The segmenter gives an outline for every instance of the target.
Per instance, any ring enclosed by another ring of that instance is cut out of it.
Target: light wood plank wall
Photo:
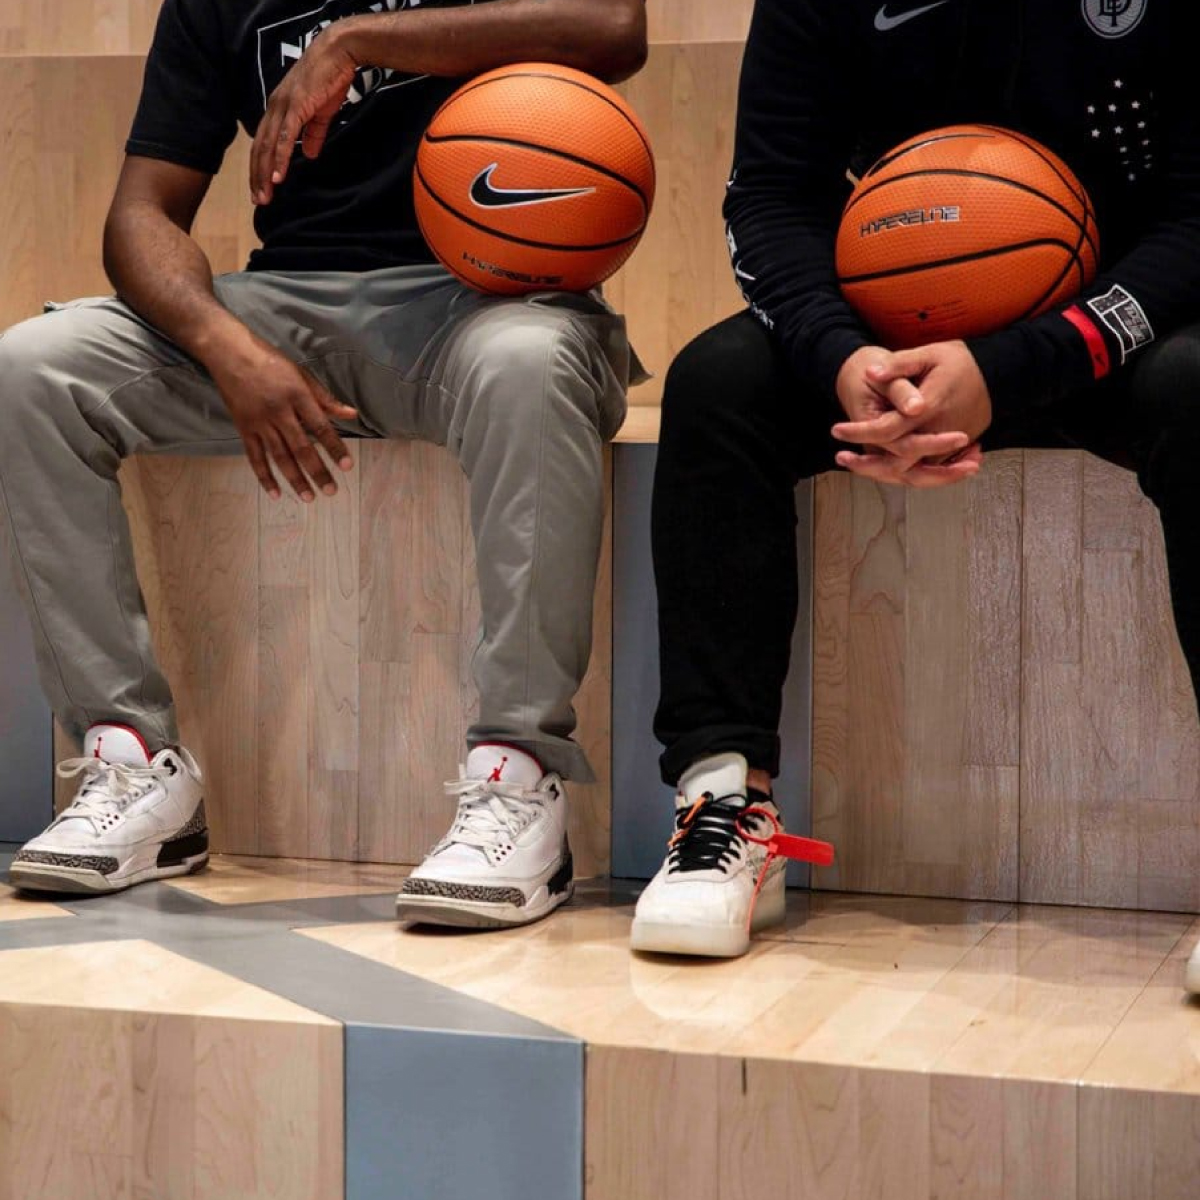
[[[619,87],[645,121],[655,152],[658,175],[657,202],[638,252],[605,288],[610,301],[627,315],[635,346],[654,378],[630,393],[631,405],[659,405],[665,373],[674,356],[699,332],[743,306],[729,266],[721,208],[732,157],[737,88],[743,45],[753,5],[751,0],[647,0],[651,55],[643,72]]]
[[[938,493],[898,493],[844,478],[824,477],[817,486],[814,706],[814,825],[840,848],[837,867],[816,872],[817,887],[1151,909],[1200,910],[1200,736],[1191,684],[1172,624],[1160,524],[1132,474],[1077,452],[1012,451],[990,456],[977,483]]]

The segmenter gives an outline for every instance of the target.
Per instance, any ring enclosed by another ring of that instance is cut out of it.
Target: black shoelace
[[[668,858],[671,873],[717,869],[725,871],[738,855],[738,843],[744,842],[738,823],[739,816],[752,804],[745,794],[732,794],[716,798],[710,793],[704,793],[697,803],[686,809],[680,809],[676,816],[676,831]],[[770,799],[765,796],[755,796],[754,804]],[[751,817],[756,822],[761,818]]]

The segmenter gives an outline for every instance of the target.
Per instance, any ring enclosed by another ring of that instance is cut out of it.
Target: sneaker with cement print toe
[[[10,882],[16,888],[78,895],[113,892],[147,881],[192,873],[203,868],[208,861],[208,838],[200,769],[186,749],[165,748],[152,756],[138,731],[124,725],[99,723],[86,732],[83,757],[65,760],[56,768],[61,778],[82,777],[74,800],[47,828],[18,851],[10,870]]]
[[[471,750],[461,779],[446,783],[447,793],[458,798],[457,814],[451,828],[405,882],[397,899],[397,917],[406,922],[481,928],[515,926],[539,920],[572,897],[573,869],[566,828],[566,798],[562,780],[557,775],[544,773],[536,758],[512,746],[482,745]]]

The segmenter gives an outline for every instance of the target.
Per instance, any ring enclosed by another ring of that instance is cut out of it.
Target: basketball
[[[844,210],[836,242],[836,270],[844,297],[887,347],[893,349],[989,333],[1068,301],[1095,278],[1098,256],[1098,232],[1090,197],[1065,163],[1050,150],[1024,135],[991,126],[961,125],[935,130],[905,142],[876,162],[857,184]]]
[[[530,63],[505,67],[479,76],[456,91],[435,114],[419,146],[414,183],[417,216],[423,236],[441,263],[464,283],[482,291],[510,295],[542,290],[585,291],[612,275],[630,257],[644,230],[655,195],[655,166],[649,140],[635,112],[613,89],[583,72],[552,64]]]

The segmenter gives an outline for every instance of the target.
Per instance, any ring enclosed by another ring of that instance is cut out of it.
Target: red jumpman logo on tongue
[[[487,782],[498,782],[502,781],[502,771],[504,766],[508,760],[508,756],[502,756],[501,762],[498,766],[494,768]]]
[[[100,735],[97,739],[96,745],[94,749],[94,757],[98,759],[102,757],[100,752],[104,735]]]

